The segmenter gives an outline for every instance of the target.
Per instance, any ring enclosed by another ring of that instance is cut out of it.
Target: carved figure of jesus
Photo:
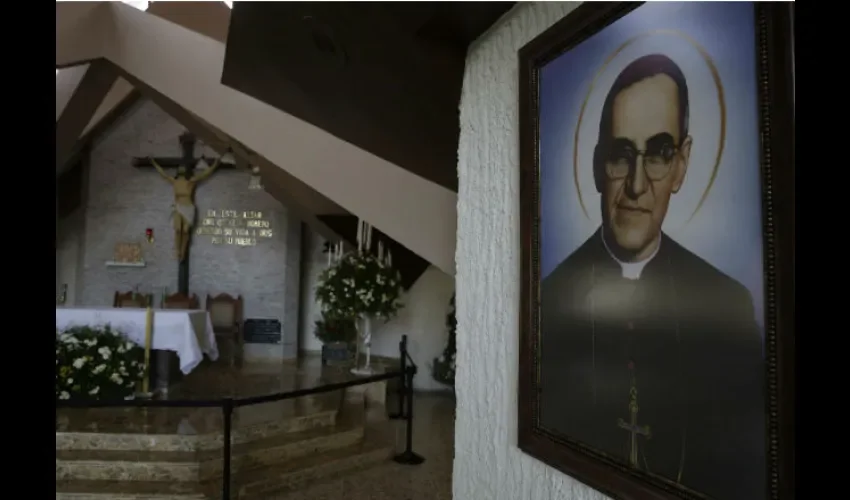
[[[218,157],[212,166],[191,177],[188,177],[186,168],[182,166],[178,167],[175,177],[169,176],[165,171],[152,157],[148,159],[161,176],[172,184],[174,193],[174,201],[172,207],[172,220],[175,238],[175,253],[179,262],[183,261],[186,257],[192,229],[195,223],[196,209],[193,200],[195,188],[199,182],[210,176],[219,166],[221,157]]]

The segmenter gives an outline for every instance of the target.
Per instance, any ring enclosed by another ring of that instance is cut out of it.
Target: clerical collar
[[[604,230],[600,232],[604,247],[614,261],[615,261],[620,265],[623,279],[636,280],[640,279],[642,272],[645,267],[657,254],[660,248],[661,243],[661,239],[659,236],[659,241],[657,246],[653,253],[647,258],[639,262],[624,262],[617,258],[608,246],[604,236]]]

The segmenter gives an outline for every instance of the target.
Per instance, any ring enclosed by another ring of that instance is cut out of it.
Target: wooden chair
[[[199,303],[197,295],[193,294],[188,296],[179,292],[168,296],[163,299],[162,308],[165,309],[179,309],[190,310],[199,309]]]
[[[151,294],[145,295],[138,294],[132,291],[127,292],[123,294],[117,291],[116,291],[114,295],[113,307],[120,308],[145,308],[152,303],[152,298]]]
[[[241,295],[235,298],[225,293],[212,297],[207,294],[205,304],[210,317],[217,342],[221,345],[220,339],[228,345],[229,359],[231,366],[235,365],[238,356],[241,360],[243,348],[242,329],[242,312],[243,300]]]

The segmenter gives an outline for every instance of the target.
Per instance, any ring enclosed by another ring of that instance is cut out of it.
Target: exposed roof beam
[[[70,38],[57,37],[57,67],[78,63],[92,55],[91,47],[100,47],[99,55],[109,60],[200,118],[216,127],[334,202],[371,223],[378,229],[446,272],[453,273],[457,194],[452,192],[319,129],[220,83],[225,49],[222,43],[117,2],[103,2],[92,9],[87,23],[78,23]],[[57,2],[57,35],[61,35],[59,25],[68,3]],[[93,41],[81,40],[87,36]]]
[[[79,138],[92,119],[99,106],[117,80],[118,74],[112,64],[100,60],[89,64],[82,79],[73,92],[56,124],[56,170],[57,174],[64,166]]]

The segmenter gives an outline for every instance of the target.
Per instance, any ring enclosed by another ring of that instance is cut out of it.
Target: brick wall
[[[160,294],[164,287],[172,294],[177,288],[177,263],[175,258],[170,216],[173,193],[169,184],[152,169],[136,169],[130,165],[134,156],[181,156],[178,137],[184,130],[182,126],[151,102],[143,101],[131,109],[114,128],[97,140],[92,149],[86,184],[87,192],[85,209],[83,269],[78,278],[76,306],[110,306],[116,290],[127,291],[137,287],[142,292]],[[244,318],[278,318],[283,326],[284,346],[247,345],[245,354],[249,359],[292,357],[297,355],[298,309],[300,276],[301,222],[266,192],[248,190],[249,173],[221,170],[196,187],[195,202],[200,216],[209,209],[261,210],[273,229],[273,238],[258,238],[258,246],[246,247],[212,244],[209,236],[194,236],[190,254],[190,292],[198,294],[202,303],[206,295],[225,292],[244,296]],[[115,244],[121,242],[142,242],[146,266],[142,268],[105,267],[105,262],[111,260]],[[151,245],[143,241],[145,228],[153,228],[155,240]],[[205,148],[204,154],[210,156],[215,153]],[[196,155],[201,153],[201,147],[196,147]]]

